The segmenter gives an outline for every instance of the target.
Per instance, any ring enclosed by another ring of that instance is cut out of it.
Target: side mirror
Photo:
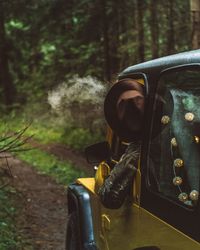
[[[90,146],[85,149],[85,153],[87,161],[92,164],[98,164],[103,161],[110,160],[111,154],[110,147],[107,141],[104,141]]]
[[[144,104],[144,86],[140,83],[132,79],[127,78],[119,81],[115,84],[113,86],[108,93],[105,99],[104,106],[104,113],[108,124],[114,132],[118,135],[120,139],[126,142],[129,142],[140,139],[142,135],[143,120]]]

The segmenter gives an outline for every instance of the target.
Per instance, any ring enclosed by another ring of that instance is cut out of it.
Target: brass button
[[[174,166],[177,167],[182,167],[184,162],[183,161],[182,159],[178,158],[174,160]]]
[[[171,145],[175,147],[177,147],[177,142],[175,137],[171,139]]]
[[[176,187],[177,186],[181,185],[183,181],[181,177],[177,176],[175,178],[174,176],[173,183]]]
[[[198,143],[199,145],[200,139],[198,136],[194,136],[194,141],[197,145]]]
[[[170,117],[166,115],[164,115],[163,117],[162,115],[161,122],[161,123],[165,125],[169,123],[170,121]]]
[[[188,200],[188,196],[187,193],[186,193],[183,192],[179,194],[178,198],[180,201],[184,202]]]
[[[189,121],[193,121],[194,119],[194,114],[190,112],[189,112],[185,114],[185,120]]]
[[[195,190],[192,190],[189,195],[190,199],[193,201],[194,201],[198,200],[199,194],[199,192]]]

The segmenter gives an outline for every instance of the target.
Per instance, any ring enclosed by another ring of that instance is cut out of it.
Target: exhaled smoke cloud
[[[58,87],[48,93],[48,102],[51,106],[53,110],[59,110],[63,108],[63,106],[66,107],[71,106],[71,104],[75,102],[81,104],[88,103],[96,105],[102,105],[103,101],[104,101],[104,97],[106,90],[105,84],[95,78],[91,76],[89,76],[81,78],[76,75],[68,81],[66,82],[61,83]]]
[[[82,78],[76,75],[67,81],[62,83],[54,89],[48,93],[48,101],[53,111],[57,113],[61,117],[68,121],[68,125],[70,122],[75,123],[79,126],[87,127],[89,123],[92,124],[96,123],[96,120],[103,118],[103,104],[105,96],[106,90],[106,85],[97,79],[91,76],[84,77]]]

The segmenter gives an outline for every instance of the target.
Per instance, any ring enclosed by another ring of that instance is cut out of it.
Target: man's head
[[[124,79],[117,82],[110,90],[105,100],[105,116],[107,121],[109,125],[118,136],[122,139],[126,141],[131,141],[135,139],[139,139],[141,134],[144,109],[144,88],[142,84],[132,79]]]

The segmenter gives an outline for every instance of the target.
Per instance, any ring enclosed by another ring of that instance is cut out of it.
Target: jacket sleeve
[[[121,207],[124,201],[128,194],[130,186],[133,180],[137,170],[137,165],[139,157],[140,145],[140,143],[131,143],[128,147],[125,153],[121,158],[105,181],[101,188],[100,188],[98,193],[101,201],[104,206],[108,208],[115,209]]]

